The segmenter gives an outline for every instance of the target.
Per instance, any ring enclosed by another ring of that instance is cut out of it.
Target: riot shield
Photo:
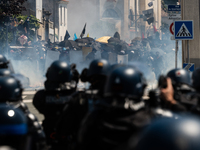
[[[59,55],[61,54],[57,51],[55,51],[47,50],[46,55],[45,68],[46,71],[48,68],[54,61],[59,60]]]
[[[117,55],[117,60],[118,64],[128,64],[128,54],[124,55]]]
[[[107,54],[109,55],[109,60],[110,64],[114,64],[117,63],[117,54],[115,53],[111,53]]]
[[[95,54],[95,59],[101,59],[101,52],[99,51],[98,50]]]
[[[86,56],[91,52],[92,52],[92,47],[82,47],[82,52],[83,60],[85,61],[86,60]]]

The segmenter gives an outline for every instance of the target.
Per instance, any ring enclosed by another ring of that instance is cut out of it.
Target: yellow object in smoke
[[[108,40],[112,37],[108,36],[104,36],[102,37],[97,39],[96,41],[102,43],[108,43]]]

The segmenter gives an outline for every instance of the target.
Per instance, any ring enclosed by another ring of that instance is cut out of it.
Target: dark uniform
[[[0,103],[7,103],[11,105],[15,108],[18,108],[23,111],[23,112],[27,119],[28,131],[28,133],[30,137],[30,143],[31,149],[37,150],[40,149],[45,148],[45,136],[40,124],[39,123],[39,122],[35,116],[29,112],[28,107],[23,103],[22,98],[22,92],[23,90],[19,81],[18,81],[14,78],[9,76],[5,76],[5,75],[1,77],[0,78],[0,83],[1,87],[0,92]]]
[[[70,100],[70,95],[75,92],[78,80],[78,73],[79,72],[75,71],[75,68],[71,68],[65,61],[54,61],[48,70],[46,75],[47,79],[45,83],[45,90],[41,90],[36,93],[33,100],[33,104],[41,114],[43,114],[45,118],[43,122],[43,125],[44,129],[47,139],[48,144],[50,144],[56,149],[62,148],[67,143],[59,143],[61,138],[65,138],[61,136],[63,135],[59,135],[55,132],[56,130],[57,123],[59,122],[59,118],[61,115],[62,111],[65,106]],[[60,147],[57,146],[60,145]]]
[[[79,140],[82,150],[90,150],[95,149],[99,150],[106,149],[110,150],[114,149],[123,144],[129,139],[132,133],[136,135],[141,132],[141,130],[149,124],[151,120],[151,113],[146,109],[145,104],[141,97],[142,97],[146,84],[141,73],[131,67],[117,67],[117,69],[114,69],[109,76],[105,86],[105,97],[96,101],[94,110],[88,114],[84,120],[79,133]]]
[[[130,139],[127,150],[148,150],[146,149],[153,150],[196,150],[200,149],[200,145],[199,141],[200,135],[200,120],[196,118],[193,116],[186,116],[188,117],[184,117],[173,119],[162,119],[154,121],[143,133],[140,139],[136,148],[132,147],[131,145],[134,140]]]
[[[23,113],[20,109],[17,109],[12,106],[9,105],[1,102],[0,107],[0,146],[9,146],[13,148],[11,149],[22,150],[27,150],[31,149],[29,143],[30,145],[30,140],[28,140],[28,125],[26,116]]]
[[[56,128],[58,133],[61,134],[66,137],[65,142],[66,143],[68,143],[68,148],[71,149],[78,149],[77,138],[78,131],[80,127],[82,119],[84,118],[88,111],[92,111],[94,108],[94,102],[100,98],[103,94],[103,88],[107,76],[108,70],[110,66],[108,62],[107,61],[102,59],[98,59],[91,62],[89,69],[85,69],[82,71],[81,78],[82,82],[90,82],[91,84],[90,88],[88,90],[82,91],[78,91],[75,93],[71,95],[71,101],[65,106],[64,111],[62,114],[62,117],[57,127]]]
[[[188,71],[184,69],[173,69],[167,73],[167,77],[171,79],[172,80],[172,84],[174,91],[174,98],[177,102],[179,104],[170,106],[171,105],[165,105],[166,108],[170,107],[169,108],[174,111],[190,111],[191,109],[195,104],[191,101],[191,96],[189,95],[193,95],[194,89],[192,89],[191,84],[191,79],[190,75]],[[175,108],[173,107],[176,106]]]

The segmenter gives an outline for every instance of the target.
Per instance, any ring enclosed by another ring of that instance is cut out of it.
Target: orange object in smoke
[[[112,37],[108,36],[104,36],[102,37],[97,39],[96,41],[100,43],[108,43],[108,40]]]

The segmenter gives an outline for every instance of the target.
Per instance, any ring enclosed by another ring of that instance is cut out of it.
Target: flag
[[[154,33],[158,32],[155,26],[156,25],[153,25],[154,29]]]
[[[142,33],[142,40],[145,38],[144,33]]]
[[[86,22],[85,25],[80,36],[82,38],[84,36],[86,29]]]
[[[69,39],[70,37],[70,35],[68,31],[66,29],[66,35],[65,33],[64,41]]]
[[[77,38],[78,40],[76,33],[74,33],[74,42]]]
[[[89,37],[89,33],[88,32],[87,37]]]

